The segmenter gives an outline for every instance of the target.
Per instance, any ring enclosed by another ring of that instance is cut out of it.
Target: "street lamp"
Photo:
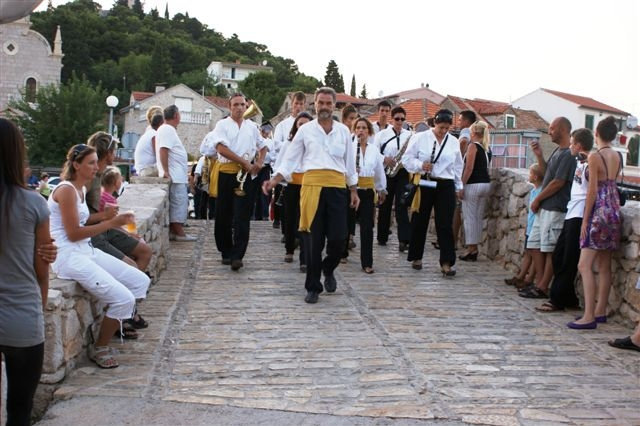
[[[113,95],[111,95],[106,98],[106,104],[110,109],[109,122],[108,129],[108,133],[112,135],[113,125],[113,110],[116,106],[117,108],[118,102],[119,102],[117,97]]]

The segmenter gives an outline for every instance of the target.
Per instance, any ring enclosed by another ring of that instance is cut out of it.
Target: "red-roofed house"
[[[555,118],[561,116],[568,118],[571,122],[573,129],[582,128],[584,127],[594,131],[599,121],[610,115],[614,116],[619,122],[619,129],[624,132],[626,129],[625,123],[626,119],[630,114],[624,111],[588,97],[570,94],[548,89],[541,88],[518,99],[513,102],[514,107],[537,111],[547,122],[551,122]]]
[[[405,109],[407,122],[413,126],[419,122],[426,122],[427,119],[433,117],[440,108],[440,106],[432,102],[430,102],[426,99],[413,99],[404,102],[399,105]],[[367,119],[373,123],[379,120],[379,115],[377,111],[368,116],[365,115]]]

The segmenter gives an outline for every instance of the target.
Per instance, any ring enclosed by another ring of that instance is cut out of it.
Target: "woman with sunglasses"
[[[284,198],[284,204],[282,221],[285,239],[285,248],[286,252],[284,261],[288,263],[293,262],[293,258],[296,245],[296,239],[300,240],[301,238],[298,231],[300,215],[300,193],[303,174],[302,169],[297,168],[292,175],[292,180],[281,190]],[[297,115],[294,121],[287,140],[282,146],[277,160],[274,166],[274,170],[279,166],[284,154],[301,126],[313,120],[313,118],[308,112],[302,112]],[[301,272],[306,272],[306,262],[304,256],[303,245],[300,243],[300,250],[299,259]]]
[[[374,273],[373,264],[373,238],[375,203],[377,194],[379,203],[383,203],[385,199],[387,182],[383,162],[384,158],[373,141],[374,129],[371,123],[365,118],[358,118],[354,124],[355,137],[356,169],[358,173],[358,195],[361,201],[356,213],[359,219],[360,229],[360,257],[362,270],[368,274]]]
[[[108,345],[110,340],[118,329],[122,327],[122,321],[133,317],[136,299],[144,299],[150,282],[149,277],[136,268],[92,246],[90,242],[92,237],[113,228],[119,228],[133,220],[132,214],[118,214],[115,206],[106,206],[103,212],[90,214],[85,197],[86,191],[85,186],[92,181],[98,169],[98,159],[95,149],[80,143],[69,150],[62,174],[63,181],[53,191],[48,201],[51,218],[51,232],[59,246],[59,256],[52,266],[54,271],[60,278],[74,280],[107,307],[95,346],[89,346],[89,358],[102,368],[116,368],[118,363]]]
[[[410,210],[412,214],[411,221],[411,238],[409,246],[408,261],[411,261],[414,269],[421,269],[427,230],[432,208],[435,210],[435,223],[440,253],[441,272],[446,276],[453,276],[457,273],[454,268],[456,259],[452,225],[452,218],[456,203],[456,191],[461,197],[462,185],[461,178],[463,163],[458,140],[448,132],[453,120],[453,113],[447,109],[440,109],[434,117],[434,128],[416,135],[402,158],[402,163],[409,173],[414,173],[413,182],[418,185]]]

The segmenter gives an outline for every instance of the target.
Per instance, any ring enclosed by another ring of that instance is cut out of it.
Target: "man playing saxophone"
[[[211,175],[212,196],[217,197],[214,231],[217,249],[221,252],[223,265],[231,265],[231,270],[238,271],[242,266],[248,243],[250,230],[250,219],[258,185],[256,177],[262,168],[267,148],[256,124],[244,118],[247,107],[246,97],[239,93],[233,93],[229,99],[230,116],[217,122],[211,138],[218,154],[218,160]]]
[[[390,231],[391,212],[394,204],[398,231],[399,251],[403,252],[407,249],[410,238],[410,230],[407,207],[401,204],[399,200],[401,194],[409,180],[407,171],[398,164],[402,152],[406,151],[411,132],[403,128],[406,117],[406,112],[402,107],[398,106],[391,109],[392,125],[376,134],[375,142],[380,152],[384,157],[384,166],[387,171],[395,171],[395,175],[387,175],[387,196],[379,211],[377,234],[378,245],[386,245]]]

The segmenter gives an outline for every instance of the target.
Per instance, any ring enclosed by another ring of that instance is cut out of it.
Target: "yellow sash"
[[[374,177],[359,177],[357,186],[361,189],[374,189]]]
[[[302,185],[304,173],[292,173],[292,179],[289,183],[297,185]]]
[[[219,173],[232,174],[237,174],[241,170],[241,166],[237,163],[233,162],[225,163],[221,163],[220,161],[216,161],[211,170],[209,189],[209,193],[210,197],[216,198],[218,194],[218,187]]]
[[[304,232],[310,232],[310,228],[318,208],[319,201],[321,192],[323,187],[342,188],[346,188],[346,180],[344,174],[331,170],[311,170],[304,173],[300,196],[300,216],[299,231]]]
[[[419,212],[419,209],[421,201],[421,189],[419,185],[421,176],[419,173],[411,175],[410,182],[418,186],[416,189],[415,194],[413,199],[409,211],[409,215],[415,212]]]

